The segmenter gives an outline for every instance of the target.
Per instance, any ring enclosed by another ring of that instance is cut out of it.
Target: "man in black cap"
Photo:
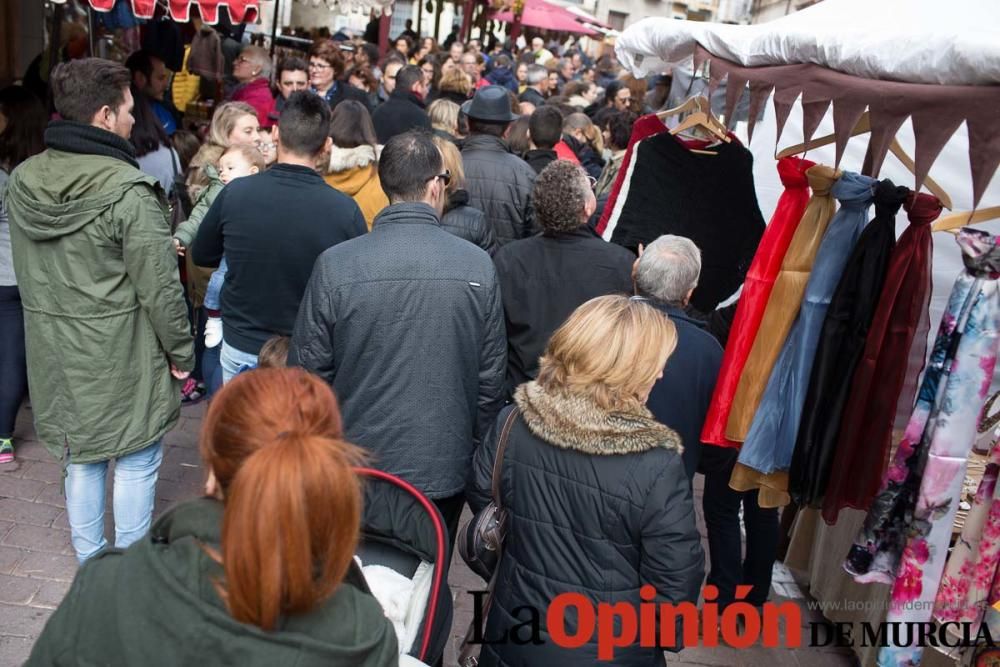
[[[473,99],[463,105],[462,109],[469,119],[470,136],[466,139],[462,153],[470,205],[483,211],[493,228],[500,245],[532,235],[540,230],[534,225],[531,203],[531,193],[536,175],[534,170],[520,158],[513,154],[505,140],[510,124],[518,118],[511,110],[511,100],[507,89],[501,86],[489,85],[477,91]]]

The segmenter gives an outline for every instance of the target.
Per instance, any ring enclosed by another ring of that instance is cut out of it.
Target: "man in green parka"
[[[14,264],[24,306],[29,387],[38,437],[64,465],[67,513],[77,558],[82,562],[106,546],[103,520],[107,464],[115,459],[114,515],[117,547],[126,547],[148,531],[162,451],[161,438],[178,421],[180,406],[179,382],[194,366],[193,347],[170,233],[165,200],[156,180],[139,170],[129,138],[133,122],[129,70],[110,61],[93,58],[63,63],[53,73],[51,83],[55,107],[63,119],[49,124],[45,134],[46,151],[22,163],[10,176],[6,201],[10,222]]]

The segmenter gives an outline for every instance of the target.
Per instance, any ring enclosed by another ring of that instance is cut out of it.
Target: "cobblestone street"
[[[61,469],[34,438],[30,410],[22,409],[15,434],[17,444],[17,463],[0,468],[0,667],[23,664],[48,617],[67,591],[77,567],[71,546],[61,490]],[[197,437],[206,403],[184,408],[178,426],[165,437],[164,458],[157,490],[157,515],[174,502],[198,494],[203,480],[197,448]],[[679,654],[668,654],[668,662],[695,665],[794,667],[841,667],[855,663],[852,654],[844,649],[769,649],[755,647],[747,650],[724,648],[690,648]],[[446,654],[445,665],[455,665],[455,650],[472,616],[472,597],[467,591],[485,589],[484,584],[468,570],[456,554],[449,581],[455,598],[455,616],[451,644]],[[699,509],[699,526],[704,537],[705,529],[700,516],[700,482],[696,481],[696,505]],[[803,624],[819,619],[818,614],[803,609]],[[107,535],[111,536],[111,508],[109,483]]]

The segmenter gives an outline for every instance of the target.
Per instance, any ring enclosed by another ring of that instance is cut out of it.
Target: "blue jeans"
[[[155,499],[155,488],[162,459],[162,443],[158,441],[142,449],[117,459],[114,472],[113,507],[115,530],[115,548],[125,548],[142,537],[149,530]],[[108,461],[86,464],[68,464],[65,482],[66,506],[71,532],[71,539],[78,560],[81,564],[107,546],[104,530],[105,490]]]
[[[221,344],[212,348],[204,348],[202,355],[202,378],[205,383],[209,398],[214,396],[222,386],[222,370],[220,358],[221,352]]]
[[[256,368],[258,361],[258,356],[244,352],[230,346],[223,340],[220,358],[222,369],[222,378],[223,384],[230,382],[236,375],[245,370]]]
[[[203,304],[206,309],[213,310],[219,310],[221,306],[220,301],[221,291],[225,281],[226,274],[228,270],[227,260],[223,257],[218,268],[212,274],[207,286]]]

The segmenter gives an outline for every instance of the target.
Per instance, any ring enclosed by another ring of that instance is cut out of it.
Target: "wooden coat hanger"
[[[685,102],[678,106],[671,109],[663,110],[655,114],[661,120],[671,116],[687,113],[692,111],[699,112],[708,111],[704,114],[711,125],[710,130],[715,136],[723,135],[725,141],[729,141],[728,134],[728,128],[717,118],[711,112],[711,105],[709,100],[703,96],[699,95],[688,98]]]
[[[776,155],[776,159],[782,158],[803,153],[811,149],[836,143],[836,134],[829,134],[824,136],[786,148]],[[941,201],[942,205],[950,211],[953,207],[952,200],[946,191],[928,175],[924,180],[924,186]],[[915,162],[904,150],[895,137],[889,145],[889,150],[903,165],[909,171],[915,174]],[[849,136],[853,137],[871,132],[870,113],[866,110]]]
[[[953,213],[938,219],[931,227],[932,232],[944,231],[957,234],[959,229],[990,220],[1000,218],[1000,206],[996,206],[973,211],[969,211]]]
[[[698,127],[705,130],[718,141],[727,143],[731,140],[725,127],[711,114],[710,107],[707,111],[702,105],[708,101],[702,97],[694,97],[677,109],[679,109],[691,103],[697,110],[690,114],[676,127],[669,131],[671,135],[676,135],[687,130]],[[713,151],[690,148],[689,150],[694,153],[709,155],[716,155],[717,153]],[[661,113],[667,116],[672,109]]]

